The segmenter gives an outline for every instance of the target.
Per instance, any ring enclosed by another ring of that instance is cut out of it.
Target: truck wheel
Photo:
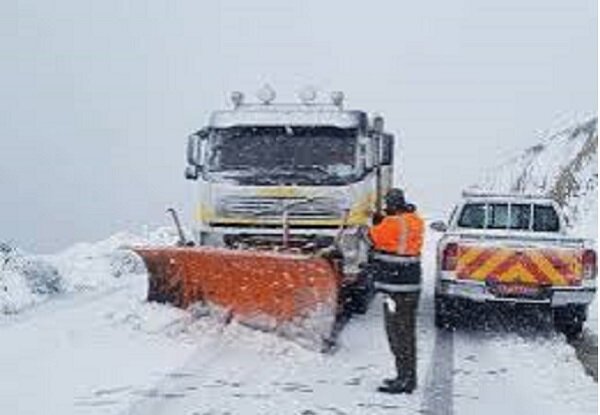
[[[573,339],[579,337],[583,329],[583,325],[587,317],[587,307],[578,305],[579,306],[569,306],[557,308],[553,310],[553,320],[556,330],[564,334],[569,339]]]
[[[455,327],[456,319],[457,308],[452,300],[436,294],[435,297],[435,327],[442,329],[452,329]]]

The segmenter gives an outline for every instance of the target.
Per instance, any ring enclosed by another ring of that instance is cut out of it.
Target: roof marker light
[[[344,98],[344,93],[340,91],[333,91],[331,94],[331,99],[333,104],[341,109],[343,105]]]
[[[317,92],[315,88],[310,86],[303,88],[299,93],[299,97],[301,102],[306,105],[314,103],[317,97]]]
[[[270,85],[266,84],[262,87],[262,88],[257,91],[257,97],[263,104],[268,105],[275,99],[276,95],[275,91],[273,89]]]
[[[242,92],[238,91],[233,91],[231,94],[230,98],[234,106],[234,108],[237,108],[243,104],[244,96]]]

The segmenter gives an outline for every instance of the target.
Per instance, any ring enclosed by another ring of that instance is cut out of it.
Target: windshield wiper
[[[326,167],[319,165],[297,165],[293,167],[293,168],[298,170],[316,172],[322,173],[328,175],[332,174],[331,173]]]
[[[241,168],[235,167],[237,168],[223,168],[216,170],[208,170],[207,174],[218,176],[229,177],[233,178],[243,176],[250,176],[255,175],[257,170],[255,168],[247,167],[239,167]]]

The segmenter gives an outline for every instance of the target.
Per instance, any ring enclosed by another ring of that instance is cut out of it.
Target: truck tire
[[[553,321],[555,329],[565,335],[569,339],[573,339],[579,337],[582,332],[584,323],[587,318],[587,306],[583,305],[572,305],[564,307],[560,307],[553,309]]]
[[[454,329],[457,319],[456,314],[458,310],[455,305],[453,300],[437,294],[435,296],[435,324],[436,328],[443,329],[447,329],[451,330]]]

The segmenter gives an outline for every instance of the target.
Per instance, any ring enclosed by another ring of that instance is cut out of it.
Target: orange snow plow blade
[[[149,273],[148,300],[171,303],[184,308],[198,302],[223,310],[233,319],[250,326],[278,333],[296,339],[308,346],[322,348],[331,340],[336,320],[339,288],[341,283],[341,274],[332,262],[324,258],[298,254],[204,247],[140,247],[132,249],[143,258]]]

